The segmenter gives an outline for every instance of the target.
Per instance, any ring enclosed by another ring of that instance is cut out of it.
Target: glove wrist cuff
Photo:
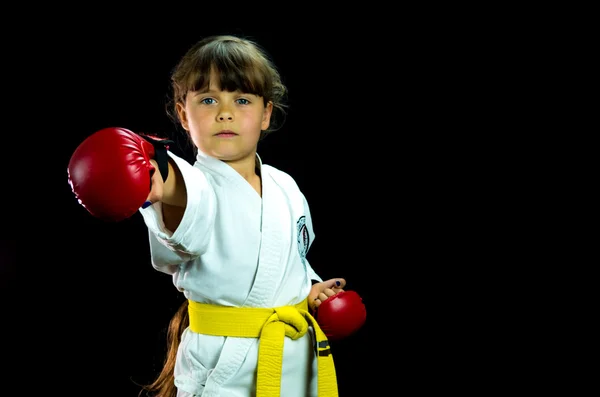
[[[164,183],[168,176],[168,165],[169,157],[167,153],[169,146],[173,141],[165,139],[159,139],[150,137],[146,135],[142,135],[142,137],[153,145],[155,151],[154,160],[157,162],[160,173]]]

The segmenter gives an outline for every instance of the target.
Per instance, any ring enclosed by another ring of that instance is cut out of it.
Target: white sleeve
[[[186,262],[192,259],[191,255],[186,254],[175,251],[169,248],[159,240],[154,232],[149,231],[149,236],[151,259],[151,263],[154,268],[155,269],[164,273],[173,275],[179,268],[179,264]]]
[[[168,151],[169,155],[181,172],[186,189],[187,203],[181,222],[174,233],[165,227],[162,216],[162,203],[158,202],[144,209],[139,210],[150,233],[150,246],[153,266],[159,270],[172,274],[173,266],[191,260],[205,252],[211,237],[216,213],[216,197],[213,189],[203,172],[198,168],[191,165],[185,160]]]
[[[304,195],[302,194],[304,205],[304,209],[306,222],[306,226],[309,233],[309,244],[308,248],[309,250],[315,237],[313,228],[312,219],[308,203]],[[308,275],[310,280],[317,280],[321,282],[323,281],[322,279],[314,270],[307,259],[305,259],[306,266]]]

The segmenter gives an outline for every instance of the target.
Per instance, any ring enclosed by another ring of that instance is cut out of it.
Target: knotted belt
[[[273,308],[230,307],[200,303],[190,300],[188,307],[190,328],[193,332],[210,335],[237,337],[260,338],[257,375],[257,397],[279,397],[280,393],[284,340],[285,335],[294,340],[305,335],[308,330],[309,324],[313,326],[317,343],[318,359],[318,397],[337,397],[338,393],[335,369],[327,338],[312,315],[308,311],[307,298],[294,306],[284,306]]]

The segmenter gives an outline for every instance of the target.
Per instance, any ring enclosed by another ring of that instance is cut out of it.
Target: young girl
[[[346,282],[342,277],[323,281],[310,266],[306,254],[314,239],[311,215],[305,198],[295,182],[288,174],[263,163],[257,153],[258,140],[280,127],[284,119],[286,90],[276,69],[264,51],[252,41],[232,36],[219,36],[202,39],[183,56],[172,74],[173,111],[197,150],[195,163],[191,165],[170,152],[166,169],[154,159],[150,160],[157,171],[153,173],[151,191],[140,211],[149,230],[152,264],[156,270],[172,275],[174,284],[188,298],[170,323],[169,350],[163,371],[146,389],[158,396],[240,396],[267,395],[293,397],[337,395],[332,359],[318,326],[309,316],[324,300],[342,291]],[[287,336],[281,340],[270,335],[284,332]],[[330,361],[322,364],[321,357]]]
[[[346,281],[342,278],[321,280],[305,257],[315,237],[308,203],[296,183],[288,174],[263,163],[257,153],[258,142],[264,136],[280,127],[284,119],[286,90],[277,71],[264,51],[251,41],[233,36],[216,36],[201,40],[182,57],[172,74],[173,113],[196,149],[194,165],[168,150],[167,142],[119,128],[104,129],[87,138],[72,155],[68,170],[70,184],[79,202],[93,215],[106,220],[119,221],[140,212],[148,229],[152,265],[156,269],[172,276],[173,283],[186,299],[171,321],[168,334],[169,349],[163,370],[145,390],[156,396],[299,397],[311,396],[328,397],[338,395],[335,370],[327,338],[342,337],[361,326],[367,315],[361,300],[353,291],[343,291]]]

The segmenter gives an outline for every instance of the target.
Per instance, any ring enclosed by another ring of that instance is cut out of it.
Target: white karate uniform
[[[140,211],[149,230],[152,265],[157,270],[172,275],[173,283],[188,299],[199,302],[220,305],[270,308],[298,303],[306,298],[311,288],[311,280],[323,281],[314,271],[305,257],[315,237],[308,205],[296,182],[286,173],[261,162],[262,198],[244,178],[227,164],[199,151],[194,166],[169,152],[182,174],[187,191],[187,206],[179,226],[173,234],[165,228],[161,214],[161,202]],[[246,397],[255,395],[258,354],[258,338],[225,337],[197,334],[188,329],[184,333],[179,348],[175,373],[175,383],[181,396],[209,396]],[[310,332],[296,340],[285,337],[281,385],[281,395],[287,397],[317,396],[317,368],[312,327]]]

